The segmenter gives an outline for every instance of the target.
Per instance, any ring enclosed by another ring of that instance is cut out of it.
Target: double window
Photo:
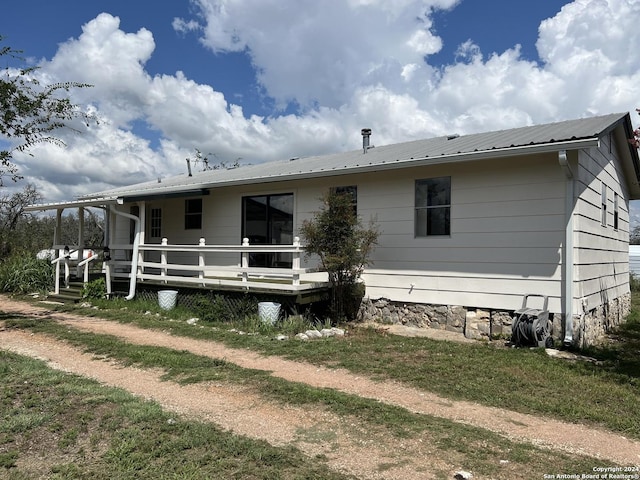
[[[451,186],[451,177],[440,177],[434,178],[416,180],[415,187],[415,237],[421,237],[450,235]]]

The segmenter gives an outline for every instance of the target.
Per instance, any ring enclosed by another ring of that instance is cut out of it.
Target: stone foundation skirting
[[[459,306],[422,304],[395,302],[383,298],[379,299],[364,298],[359,309],[358,321],[386,324],[398,324],[415,327],[440,329],[460,333],[467,338],[478,339],[511,339],[514,311],[481,309]],[[630,311],[631,301],[630,294],[626,294],[582,315],[574,316],[573,327],[574,345],[581,347],[596,344],[604,334],[623,322]],[[561,342],[564,337],[564,326],[560,314],[550,314],[552,321],[551,334],[554,339]]]
[[[608,332],[615,327],[623,323],[630,312],[631,308],[631,294],[627,293],[615,299],[611,300],[607,303],[591,310],[585,311],[580,315],[574,315],[573,326],[573,344],[581,348],[588,346],[597,344],[601,339],[604,333]]]
[[[409,326],[444,330],[461,333],[468,338],[478,339],[501,338],[510,338],[513,319],[513,312],[471,308],[459,306],[401,303],[383,299],[372,300],[365,297],[362,302],[358,315],[358,321],[388,324],[399,324]]]

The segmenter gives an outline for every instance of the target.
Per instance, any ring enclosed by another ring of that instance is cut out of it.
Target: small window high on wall
[[[614,192],[614,204],[613,209],[614,207],[613,216],[613,228],[618,231],[619,221],[619,198],[618,194]]]
[[[601,225],[606,227],[607,225],[607,188],[606,184],[602,181],[601,200]]]

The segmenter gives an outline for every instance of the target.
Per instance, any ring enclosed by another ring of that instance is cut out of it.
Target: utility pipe
[[[560,166],[565,174],[567,180],[566,185],[565,218],[565,235],[563,252],[564,278],[564,303],[563,308],[565,320],[565,333],[563,342],[566,346],[573,344],[573,285],[574,281],[573,274],[574,267],[573,248],[574,244],[573,239],[573,219],[574,197],[574,175],[571,169],[567,156],[566,150],[561,150],[557,153]]]
[[[138,262],[139,242],[141,230],[140,227],[140,219],[134,215],[133,215],[119,211],[112,205],[110,208],[112,213],[119,215],[134,221],[135,235],[133,241],[133,249],[131,263],[130,286],[128,295],[124,300],[131,300],[134,298],[136,290],[136,285]]]

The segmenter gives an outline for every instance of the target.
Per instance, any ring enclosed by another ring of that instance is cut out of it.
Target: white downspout
[[[574,260],[573,249],[574,245],[573,238],[573,218],[574,196],[574,176],[567,158],[566,150],[559,150],[558,155],[559,163],[564,172],[567,179],[566,185],[565,220],[565,235],[563,253],[564,277],[564,303],[563,307],[565,322],[565,333],[563,342],[565,346],[573,344],[573,285],[574,281],[573,274]]]
[[[138,262],[138,257],[140,234],[140,222],[139,218],[133,215],[119,211],[113,206],[110,207],[112,213],[119,215],[134,221],[135,227],[135,235],[133,241],[133,249],[131,263],[130,284],[129,293],[125,300],[130,300],[134,298],[136,289],[136,285]]]

